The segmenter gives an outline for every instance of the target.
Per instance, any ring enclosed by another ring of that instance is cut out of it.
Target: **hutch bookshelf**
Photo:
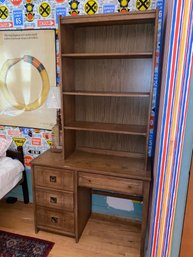
[[[35,205],[35,230],[44,229],[58,232],[75,237],[78,241],[91,213],[91,197],[92,191],[124,197],[143,201],[143,209],[141,231],[141,257],[144,256],[144,247],[148,210],[149,193],[151,178],[151,165],[148,156],[148,145],[154,71],[158,13],[155,9],[151,11],[109,14],[101,15],[70,17],[59,17],[59,40],[60,44],[62,111],[63,154],[47,152],[32,162],[33,168],[34,199]],[[64,204],[57,205],[57,201]]]

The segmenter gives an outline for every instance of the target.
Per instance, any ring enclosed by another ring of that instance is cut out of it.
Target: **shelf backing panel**
[[[153,59],[98,59],[90,60],[74,60],[74,67],[75,69],[71,71],[74,76],[74,86],[72,83],[74,90],[97,91],[127,92],[139,92],[141,91],[146,92],[150,92],[151,82],[152,60]]]
[[[69,30],[69,26],[66,26],[66,35],[70,30],[71,34],[70,37],[74,39],[70,41],[72,46],[65,47],[62,53],[108,53],[115,52],[113,53],[136,52],[148,52],[153,51],[153,39],[154,23],[143,23],[137,24],[108,25],[81,27],[77,26],[73,27]]]
[[[104,150],[110,151],[114,151],[115,156],[117,153],[115,152],[121,152],[126,154],[140,155],[144,156],[145,152],[145,138],[140,136],[134,136],[119,134],[106,133],[96,132],[91,132],[77,131],[76,134],[76,148],[85,148],[96,149],[101,150],[101,152]]]
[[[94,122],[108,123],[117,124],[140,125],[147,125],[148,114],[149,102],[149,98],[123,97],[125,98],[119,97],[109,97],[75,96],[75,103],[76,108],[75,113],[75,120],[79,121]]]

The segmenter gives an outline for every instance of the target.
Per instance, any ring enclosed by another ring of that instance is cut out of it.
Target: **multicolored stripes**
[[[156,176],[154,183],[155,192],[154,197],[152,217],[151,237],[149,241],[149,253],[150,257],[170,257],[172,237],[178,188],[183,145],[187,111],[190,82],[190,78],[193,62],[193,0],[172,0],[172,12],[167,15],[172,17],[168,51],[166,72],[162,86],[165,86],[165,91],[163,101],[163,105],[159,107],[163,107],[161,123],[157,127],[161,126],[159,141],[157,142],[159,151],[155,154],[156,164]]]
[[[33,65],[40,73],[44,70],[45,70],[45,68],[41,62],[39,60],[32,56],[26,55],[24,55],[23,58],[24,61]]]

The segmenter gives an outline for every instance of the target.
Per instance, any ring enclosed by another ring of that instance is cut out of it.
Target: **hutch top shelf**
[[[124,23],[122,24],[129,23],[135,23],[154,22],[156,18],[157,14],[156,15],[156,10],[149,10],[147,11],[140,11],[142,12],[137,11],[129,12],[129,16],[128,17],[128,13],[122,13],[104,14],[106,15],[100,14],[96,14],[92,16],[85,15],[81,15],[75,18],[71,16],[65,17],[66,18],[61,18],[61,24],[79,25],[84,26],[82,25],[88,26],[109,24],[109,23],[113,24],[118,24]]]

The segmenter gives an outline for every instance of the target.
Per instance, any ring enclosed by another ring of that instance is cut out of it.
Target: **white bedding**
[[[1,158],[0,159],[0,199],[8,193],[11,189],[15,187],[15,186],[22,178],[22,172],[24,169],[24,167],[22,163],[15,159],[12,159],[8,157],[3,157]]]

